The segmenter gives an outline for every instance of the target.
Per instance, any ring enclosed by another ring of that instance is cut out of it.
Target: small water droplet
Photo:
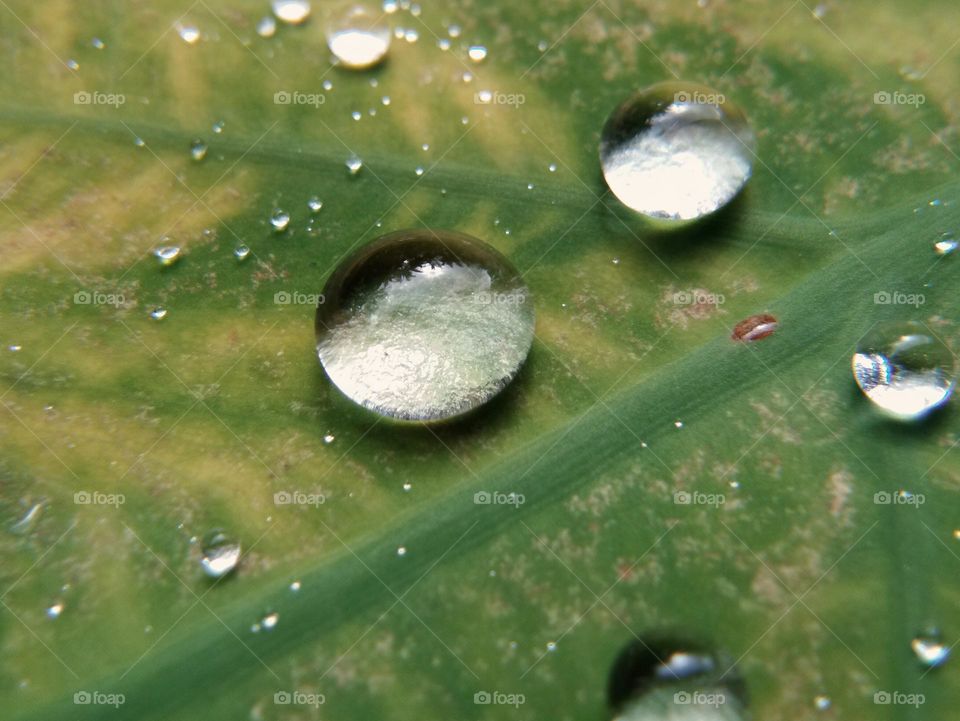
[[[538,42],[537,48],[541,53],[546,51],[547,50],[549,46],[546,40],[542,40]]]
[[[262,630],[269,631],[275,628],[279,619],[279,613],[275,611],[270,611],[261,619],[260,623]]]
[[[317,308],[317,354],[329,378],[345,395],[366,408],[391,418],[431,421],[453,417],[481,405],[499,393],[520,370],[533,340],[534,308],[526,285],[505,258],[481,241],[462,234],[418,229],[401,231],[383,236],[344,260],[323,289],[326,302]]]
[[[396,552],[398,556],[402,557],[406,555],[407,551],[406,547],[405,546],[401,546],[399,547],[398,547]]]
[[[300,591],[301,587],[301,582],[298,580],[292,581],[289,587],[290,591],[295,592]]]
[[[251,251],[249,247],[245,245],[240,245],[234,249],[233,253],[238,261],[243,261],[250,255]]]
[[[214,122],[212,126],[212,131],[216,134],[222,134],[225,127],[225,121],[221,120],[217,120],[219,121]]]
[[[361,119],[362,115],[359,111],[352,111],[351,116],[354,121],[358,121]]]
[[[411,28],[405,30],[404,35],[404,39],[409,43],[415,43],[418,41],[419,37],[417,30]]]
[[[187,44],[192,45],[196,44],[200,40],[201,36],[200,32],[196,26],[190,25],[177,25],[177,31],[179,35]]]
[[[953,532],[953,536],[955,540],[960,540],[960,529],[955,529]]]
[[[134,139],[134,145],[139,148],[145,147],[145,142],[138,136],[137,135]]]
[[[919,661],[926,667],[937,667],[943,665],[949,658],[951,652],[950,648],[941,641],[938,633],[933,631],[917,636],[911,642],[911,648]]]
[[[149,314],[152,319],[157,321],[162,320],[167,316],[168,311],[164,308],[159,306],[152,309]]]
[[[381,101],[382,105],[387,106],[391,105],[391,100],[390,96],[382,96]]]
[[[396,12],[399,6],[397,0],[385,0],[382,4],[383,11],[388,14],[392,14]]]
[[[678,429],[682,429],[684,426],[683,422],[679,420],[675,420],[677,421],[674,421],[674,426]]]
[[[824,695],[817,695],[814,699],[814,706],[817,710],[822,711],[828,710],[832,705],[832,701],[828,696]]]
[[[333,84],[331,80],[328,79],[323,81],[322,86],[325,91],[331,91],[333,88]]]
[[[202,545],[202,554],[200,562],[203,571],[209,578],[220,578],[232,572],[238,565],[241,554],[241,546],[239,542],[230,538],[222,530],[213,530],[205,536]]]
[[[555,163],[551,163],[548,167],[549,172],[553,173],[557,171],[557,166]]]
[[[50,619],[55,619],[59,618],[63,611],[65,607],[64,601],[57,601],[46,609],[45,614]]]
[[[363,166],[363,162],[359,157],[355,156],[351,156],[345,163],[348,170],[351,175],[355,175],[359,173]]]
[[[528,183],[526,187],[528,191],[529,190],[533,190],[535,187],[536,186],[532,183]]]
[[[415,168],[415,172],[416,176],[421,177],[424,173],[424,168],[421,166],[419,166]]]
[[[300,24],[306,21],[310,15],[311,11],[310,3],[306,0],[273,0],[272,5],[272,10],[277,19],[285,23],[295,25]]]
[[[461,27],[457,24],[452,24],[447,27],[447,32],[450,37],[455,39],[460,37],[462,31]]]
[[[94,37],[91,41],[91,45],[95,48],[99,50],[105,49],[106,45],[103,40],[98,37]]]
[[[958,242],[953,233],[944,233],[941,237],[941,239],[934,244],[935,253],[941,256],[951,255],[958,248]]]
[[[36,503],[30,507],[28,511],[16,522],[10,527],[10,531],[17,535],[27,535],[34,529],[41,515],[44,506],[43,503]]]
[[[451,46],[450,40],[445,38],[439,38],[437,41],[437,45],[440,50],[445,51],[449,50]]]
[[[325,30],[329,49],[344,67],[356,69],[368,68],[382,61],[389,49],[391,38],[389,25],[380,15],[363,4],[355,4],[333,17]]]
[[[153,252],[161,266],[167,267],[172,265],[178,261],[181,257],[181,249],[179,246],[171,245],[157,247]]]
[[[323,442],[328,445],[334,442],[335,441],[335,437],[332,433],[327,433],[323,438]]]
[[[955,368],[952,354],[943,342],[921,324],[910,321],[881,324],[860,341],[852,360],[854,378],[865,395],[888,416],[901,420],[913,420],[923,417],[946,402],[952,393],[956,382]]]
[[[600,156],[603,174],[610,191],[627,207],[657,221],[691,221],[712,213],[729,203],[745,185],[751,174],[755,137],[742,111],[718,92],[706,87],[682,82],[666,82],[653,85],[629,98],[612,113],[604,125],[600,146]]]
[[[270,38],[274,36],[277,28],[276,19],[272,16],[267,15],[260,19],[256,26],[256,31],[259,36],[263,38]]]
[[[191,156],[194,161],[201,161],[206,157],[208,148],[206,144],[201,139],[196,139],[191,142],[190,151]]]
[[[22,350],[22,345],[18,344],[12,344],[8,346],[8,350],[11,352],[18,352]]]
[[[312,196],[308,201],[308,208],[312,213],[316,213],[320,211],[323,207],[323,203],[321,199],[317,196]]]
[[[277,233],[283,232],[288,227],[290,220],[290,214],[279,208],[274,210],[270,218],[270,223]]]
[[[461,76],[461,81],[466,84],[473,82],[474,76],[470,71],[464,71]]]
[[[735,326],[731,335],[731,339],[736,341],[749,342],[760,340],[773,334],[778,328],[778,322],[776,318],[769,314],[764,313],[753,315],[741,321]]]
[[[481,45],[474,45],[469,47],[468,52],[468,56],[474,63],[480,63],[486,59],[488,52],[486,47]]]
[[[621,262],[620,258],[618,257],[614,257],[611,262],[615,266],[619,266]]]
[[[68,69],[74,70],[78,70],[80,66],[76,60],[72,59],[68,59],[65,64]]]
[[[402,486],[403,491],[405,492],[409,492],[412,488],[412,484],[408,482],[405,482]]]

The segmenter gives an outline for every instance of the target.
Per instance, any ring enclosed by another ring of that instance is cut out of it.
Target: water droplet
[[[311,8],[310,3],[306,0],[273,0],[272,5],[272,10],[275,16],[284,23],[295,25],[305,22],[311,13]]]
[[[825,695],[817,695],[814,699],[814,707],[818,710],[823,711],[828,710],[832,706],[832,702],[830,698]]]
[[[398,8],[398,2],[395,0],[385,0],[382,4],[383,11],[388,14],[392,14],[396,12]]]
[[[240,559],[241,551],[240,543],[230,538],[220,530],[215,530],[208,533],[203,540],[201,562],[201,568],[208,577],[215,578],[221,578],[235,569]]]
[[[167,316],[168,311],[164,308],[159,306],[152,309],[149,314],[152,319],[157,321],[162,320]]]
[[[137,147],[141,147],[139,148],[145,147],[145,142],[138,136],[137,135],[134,139],[134,145]]]
[[[225,121],[221,120],[217,120],[219,121],[214,122],[212,126],[212,131],[216,134],[222,134],[225,127]]]
[[[466,84],[472,82],[475,76],[469,71],[464,71],[461,76],[462,82]]]
[[[275,628],[279,619],[279,613],[275,611],[268,611],[259,622],[260,627],[265,631],[269,631]]]
[[[404,39],[409,43],[415,43],[419,38],[418,32],[414,29],[406,29],[404,33]]]
[[[193,45],[199,41],[201,37],[200,32],[197,27],[190,25],[177,25],[177,31],[180,37],[188,44]]]
[[[911,641],[911,648],[918,659],[925,667],[937,667],[943,665],[949,658],[951,651],[949,647],[942,643],[938,633],[932,630],[931,632],[918,636]]]
[[[65,64],[69,69],[74,70],[78,70],[80,66],[76,60],[72,59],[68,59]]]
[[[160,246],[153,251],[154,256],[156,257],[161,266],[167,267],[172,265],[180,259],[181,255],[181,248],[178,246]]]
[[[283,232],[288,227],[290,220],[290,214],[279,208],[274,210],[270,218],[270,223],[277,233]]]
[[[243,261],[250,255],[251,251],[249,247],[245,245],[240,245],[234,249],[234,255],[238,261]]]
[[[202,161],[206,156],[208,148],[206,144],[201,139],[196,139],[191,142],[190,151],[191,156],[194,161]]]
[[[323,203],[320,198],[316,196],[312,196],[307,202],[309,210],[313,213],[319,212],[323,207]]]
[[[481,45],[472,45],[468,50],[468,56],[474,63],[479,63],[486,59],[487,55],[487,48]]]
[[[683,422],[679,420],[675,420],[674,423],[675,428],[680,429],[682,429],[684,426]]]
[[[447,30],[448,36],[454,39],[460,37],[462,30],[460,26],[456,24],[452,24],[448,26]]]
[[[403,491],[405,492],[409,492],[412,488],[412,484],[408,482],[405,482],[402,486]]]
[[[855,380],[865,395],[887,415],[900,420],[918,419],[944,404],[950,397],[956,382],[953,357],[946,345],[923,325],[910,321],[881,324],[861,340],[853,357],[852,364]]]
[[[327,433],[323,438],[323,442],[328,445],[334,442],[335,441],[335,437],[332,433]]]
[[[8,346],[8,350],[11,352],[18,352],[22,350],[22,345],[18,344],[12,344]]]
[[[402,546],[401,546],[399,547],[398,547],[396,552],[398,556],[402,557],[406,555],[407,551],[406,547]]]
[[[381,101],[382,105],[387,106],[391,105],[391,98],[388,96],[382,96]]]
[[[648,638],[631,642],[620,654],[611,669],[608,685],[608,701],[618,719],[634,721],[669,718],[673,721],[731,721],[742,718],[741,712],[745,697],[744,685],[732,662],[726,655],[707,650],[702,645],[683,640],[663,638]]]
[[[301,587],[301,582],[298,580],[294,580],[289,586],[290,591],[295,592],[300,591]]]
[[[333,88],[333,84],[331,80],[328,79],[323,81],[322,86],[325,91],[331,91]]]
[[[356,175],[361,170],[363,166],[363,162],[358,156],[352,156],[346,160],[346,166],[348,170],[351,175]]]
[[[105,49],[106,45],[103,40],[97,37],[93,37],[91,41],[91,45],[95,48],[99,50]]]
[[[34,529],[42,513],[43,507],[43,503],[36,503],[30,507],[28,511],[15,523],[10,527],[10,531],[17,535],[27,535]]]
[[[765,338],[773,334],[778,329],[778,322],[776,318],[769,314],[764,313],[753,315],[741,321],[735,326],[731,335],[731,339],[736,341],[751,342]]]
[[[389,25],[379,14],[364,5],[356,4],[349,7],[331,19],[326,31],[327,42],[330,50],[344,67],[358,69],[370,67],[382,61],[389,49],[391,38]]]
[[[955,529],[953,532],[953,536],[955,540],[960,540],[960,529]]]
[[[326,302],[318,307],[316,323],[319,359],[331,381],[351,400],[380,414],[398,419],[432,421],[460,415],[490,400],[510,382],[523,364],[533,339],[534,315],[532,300],[522,278],[503,256],[481,241],[459,233],[418,229],[391,233],[356,251],[333,273],[324,290]]]
[[[553,652],[556,650],[557,646],[556,642],[552,641],[551,641],[546,644],[546,650],[549,652]]]
[[[720,93],[705,87],[688,83],[666,82],[651,86],[629,98],[611,114],[603,128],[600,146],[600,159],[605,180],[612,192],[624,205],[652,219],[663,221],[687,221],[700,218],[725,206],[745,185],[751,174],[755,137],[742,111]]]
[[[553,173],[557,171],[557,166],[555,163],[551,163],[548,167],[549,172]]]
[[[413,17],[419,17],[421,14],[421,7],[418,3],[414,3],[410,5],[409,11]]]
[[[274,36],[276,32],[277,26],[275,18],[272,16],[265,16],[256,24],[256,31],[259,36],[263,38],[270,38]]]
[[[541,53],[546,51],[547,50],[549,46],[547,42],[548,41],[542,40],[538,42],[537,48]]]
[[[362,115],[359,111],[352,111],[351,116],[354,121],[358,121],[361,119]]]
[[[57,601],[46,609],[45,614],[50,619],[57,619],[62,613],[65,607],[64,601]]]
[[[941,237],[941,239],[934,244],[934,250],[938,255],[945,256],[953,253],[958,248],[958,242],[952,233],[944,233]]]
[[[611,261],[614,266],[619,266],[621,262],[620,258],[616,257]]]
[[[451,46],[450,40],[445,38],[441,38],[437,40],[437,45],[440,50],[445,51],[449,50]]]
[[[424,173],[424,168],[421,166],[417,166],[419,167],[415,168],[415,172],[416,176],[421,177]]]

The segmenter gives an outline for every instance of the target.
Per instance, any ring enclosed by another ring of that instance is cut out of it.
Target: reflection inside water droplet
[[[888,416],[902,420],[918,419],[944,404],[949,398],[955,386],[955,368],[952,354],[943,342],[925,326],[915,322],[906,321],[881,324],[861,340],[852,361],[854,377],[862,392]]]
[[[319,359],[330,379],[348,398],[382,415],[405,420],[438,420],[458,415],[485,403],[502,390],[518,372],[532,344],[534,323],[533,305],[526,285],[507,260],[488,245],[472,237],[447,231],[409,230],[386,235],[353,254],[335,272],[324,289],[325,303],[318,308],[316,323]]]
[[[207,534],[203,541],[201,562],[201,568],[208,577],[215,578],[221,578],[235,569],[239,561],[241,553],[240,543],[230,538],[218,529]]]
[[[610,115],[602,131],[600,157],[604,177],[613,194],[629,208],[656,220],[681,221],[698,219],[723,207],[743,188],[751,174],[755,137],[742,111],[720,93],[706,87],[684,82],[667,82],[654,85],[629,98]]]
[[[390,27],[378,12],[362,4],[353,4],[334,14],[329,21],[326,31],[328,48],[344,67],[355,69],[361,69],[373,66],[383,60],[387,53],[391,42]]]

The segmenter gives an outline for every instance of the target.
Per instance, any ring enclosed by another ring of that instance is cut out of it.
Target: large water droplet
[[[178,246],[160,246],[153,251],[154,255],[162,266],[170,266],[177,262],[181,256],[181,248]]]
[[[480,240],[458,233],[420,229],[390,233],[354,253],[333,273],[324,290],[325,303],[318,307],[316,323],[319,360],[333,383],[351,400],[383,415],[406,420],[439,420],[459,415],[489,401],[509,383],[522,366],[533,340],[534,312],[529,292],[521,277],[503,256]]]
[[[205,574],[212,578],[221,578],[235,569],[240,559],[241,551],[240,543],[230,538],[220,530],[213,530],[204,539],[202,549],[201,566]]]
[[[943,665],[949,658],[951,649],[941,641],[939,634],[935,630],[918,636],[911,641],[911,648],[918,659],[924,666],[931,667],[937,667]]]
[[[672,639],[647,638],[633,642],[623,650],[612,668],[608,685],[608,701],[617,719],[633,721],[721,721],[741,719],[745,700],[745,690],[742,680],[729,659],[698,644]]]
[[[751,174],[755,137],[742,111],[718,92],[706,87],[684,82],[665,82],[641,90],[618,107],[607,120],[602,132],[600,158],[606,183],[617,198],[629,208],[659,221],[688,221],[698,219],[723,207],[743,188]]]
[[[308,208],[312,213],[316,213],[320,211],[323,207],[323,203],[321,199],[316,196],[312,196],[308,201]]]
[[[277,233],[283,232],[288,227],[290,220],[290,214],[281,209],[275,209],[270,218],[270,223]]]
[[[881,324],[861,340],[853,357],[852,364],[855,380],[866,396],[887,415],[902,420],[913,420],[924,416],[947,401],[955,386],[955,369],[952,354],[945,344],[924,326],[915,322],[904,321]]]
[[[351,175],[356,175],[363,168],[363,163],[361,159],[354,155],[347,159],[346,163],[345,163],[348,170]]]
[[[234,255],[238,261],[242,261],[246,259],[250,255],[251,251],[249,247],[245,245],[240,245],[234,249]]]
[[[307,20],[311,11],[310,3],[306,0],[273,0],[272,5],[272,9],[275,16],[283,22],[290,24],[300,24]]]
[[[343,9],[331,17],[326,30],[328,48],[344,67],[358,69],[370,67],[380,62],[386,56],[391,40],[390,27],[378,12],[362,4],[355,4]]]

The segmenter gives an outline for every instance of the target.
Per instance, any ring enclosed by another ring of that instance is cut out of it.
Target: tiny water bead
[[[197,27],[190,25],[177,25],[177,31],[182,40],[184,40],[187,44],[192,45],[196,44],[200,40],[201,36],[200,32]]]
[[[317,196],[313,196],[308,200],[307,204],[309,209],[312,213],[316,213],[320,211],[323,207],[323,203],[321,199]]]
[[[296,25],[305,22],[311,13],[311,8],[310,3],[306,0],[273,0],[271,7],[275,16],[284,23]]]
[[[165,308],[159,306],[152,309],[149,314],[152,319],[158,321],[163,320],[167,316],[168,312]]]
[[[488,52],[486,47],[481,45],[473,45],[468,50],[468,56],[474,63],[480,63],[486,59]]]
[[[534,313],[529,291],[516,270],[495,249],[475,238],[454,232],[417,229],[387,234],[358,250],[338,267],[324,288],[325,303],[318,307],[316,321],[318,359],[334,385],[351,400],[381,415],[403,420],[432,421],[450,418],[474,409],[493,398],[516,376],[528,353],[533,340]]]
[[[200,563],[203,571],[208,577],[217,579],[225,576],[236,568],[240,559],[241,551],[240,543],[230,538],[222,530],[215,530],[208,533],[203,540]]]
[[[245,245],[241,245],[234,249],[234,255],[238,261],[242,261],[246,259],[250,255],[251,251],[249,247]]]
[[[363,166],[363,162],[359,157],[355,156],[350,156],[345,163],[350,175],[355,175],[360,172]]]
[[[856,382],[865,395],[888,416],[901,420],[919,419],[946,403],[954,389],[956,381],[954,359],[948,347],[924,325],[911,321],[880,324],[861,340],[852,359],[852,368]]]
[[[814,699],[814,708],[820,711],[824,711],[830,709],[832,705],[832,701],[828,696],[824,695],[817,695]]]
[[[731,339],[735,341],[750,342],[760,340],[773,334],[778,329],[778,322],[776,318],[769,314],[764,313],[753,315],[741,321],[735,326],[731,335]]]
[[[939,634],[935,631],[931,631],[927,633],[918,636],[911,640],[911,648],[921,664],[927,667],[937,667],[943,665],[949,658],[951,649],[941,641]]]
[[[49,619],[53,620],[59,618],[65,608],[65,604],[61,601],[57,601],[46,609],[45,614]]]
[[[219,120],[213,123],[212,127],[212,131],[216,134],[222,134],[225,127],[225,121]]]
[[[610,115],[601,133],[600,158],[605,181],[612,192],[624,205],[654,220],[670,222],[697,220],[728,205],[751,177],[755,137],[742,111],[720,93],[707,87],[685,82],[665,82],[648,87],[629,98]]]
[[[208,149],[206,143],[199,139],[196,139],[191,142],[190,151],[191,156],[194,161],[201,161],[206,157]]]
[[[177,262],[181,256],[181,248],[178,246],[174,246],[160,246],[152,252],[161,266],[168,267]]]
[[[283,232],[288,227],[290,220],[290,214],[279,208],[274,210],[270,218],[270,223],[271,225],[277,233]]]
[[[390,28],[379,12],[363,4],[351,4],[335,13],[329,20],[326,30],[326,36],[329,49],[342,66],[353,69],[362,69],[371,67],[382,61],[388,52],[391,40]]]
[[[256,31],[259,36],[263,38],[270,38],[275,35],[277,27],[275,18],[272,16],[265,16],[256,24]]]
[[[944,256],[952,254],[958,248],[958,241],[952,233],[944,233],[941,237],[941,239],[934,244],[934,250],[937,255]]]

